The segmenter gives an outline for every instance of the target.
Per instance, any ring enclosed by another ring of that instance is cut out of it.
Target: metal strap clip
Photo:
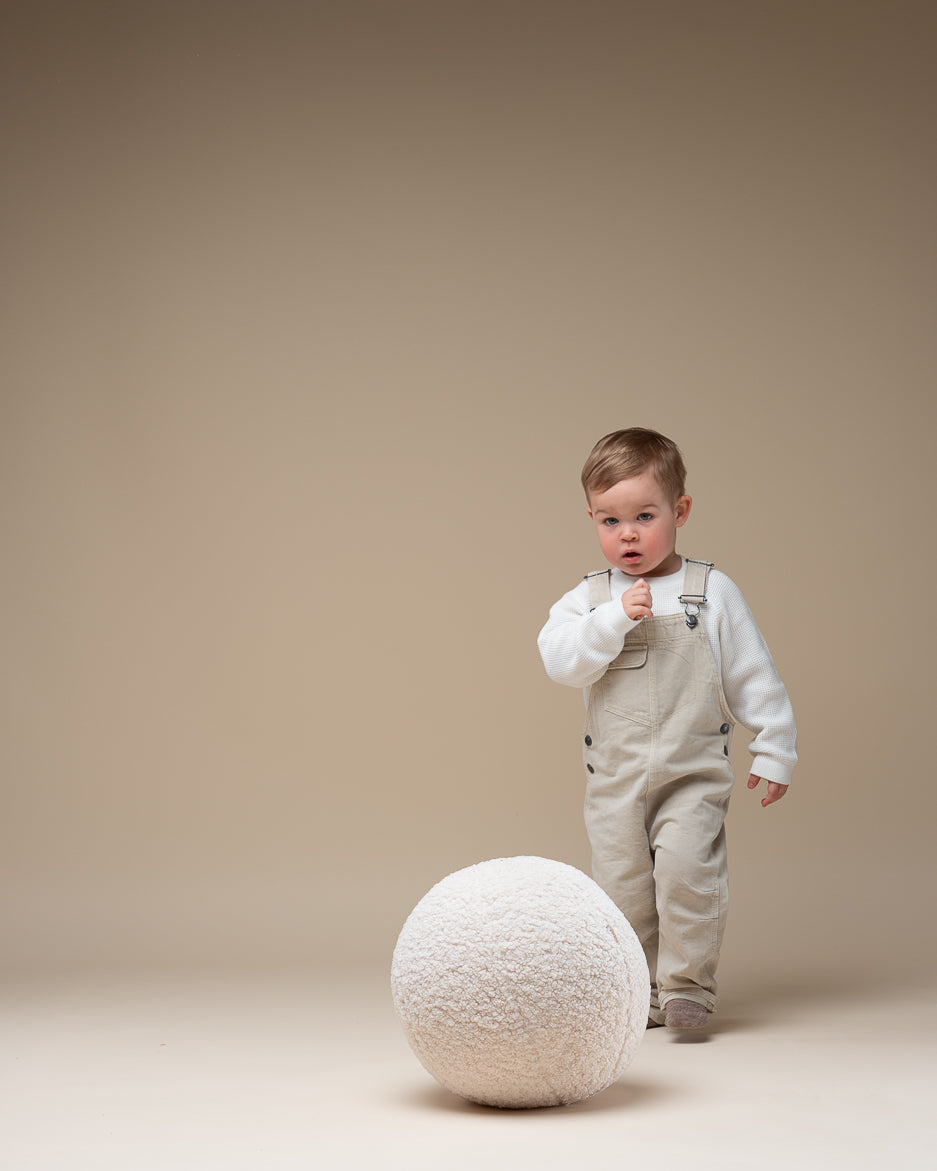
[[[707,602],[706,593],[687,593],[679,595],[678,600],[680,604],[684,606],[687,626],[691,629],[695,628],[698,624],[701,606]],[[691,559],[687,559],[687,579],[693,578],[692,584],[700,586],[705,590],[710,570],[714,563]]]

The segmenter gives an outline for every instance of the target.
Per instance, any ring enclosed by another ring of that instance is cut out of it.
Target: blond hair
[[[686,469],[680,450],[674,442],[656,431],[637,427],[615,431],[605,436],[595,444],[582,470],[581,479],[587,498],[593,493],[604,491],[622,480],[635,477],[650,469],[660,485],[674,501],[685,494]]]

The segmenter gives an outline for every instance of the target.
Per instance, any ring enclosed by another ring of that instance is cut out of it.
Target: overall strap
[[[589,573],[585,576],[589,589],[590,613],[599,605],[611,599],[610,577],[611,569]]]
[[[706,592],[709,573],[714,563],[687,558],[682,592],[678,600],[684,607],[687,625],[692,629],[697,625],[701,606],[707,602]]]

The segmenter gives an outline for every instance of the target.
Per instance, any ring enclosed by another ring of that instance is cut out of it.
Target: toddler
[[[652,994],[649,1024],[689,1030],[702,1027],[716,1007],[716,971],[727,911],[727,873],[724,823],[733,782],[729,751],[735,722],[754,732],[749,790],[768,783],[761,804],[767,807],[785,796],[796,760],[796,733],[791,706],[767,646],[738,587],[708,562],[688,559],[675,552],[677,532],[689,518],[692,500],[685,492],[685,467],[677,444],[654,431],[632,428],[608,434],[595,445],[582,470],[582,482],[601,551],[612,568],[590,574],[553,606],[537,641],[544,664],[552,680],[584,689],[586,705],[583,751],[586,780],[585,815],[595,878],[626,915],[642,942],[650,969]]]

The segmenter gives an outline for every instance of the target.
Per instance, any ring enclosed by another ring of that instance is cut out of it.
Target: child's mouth
[[[629,551],[624,554],[625,559],[632,560],[640,557],[640,553],[637,551]]]

